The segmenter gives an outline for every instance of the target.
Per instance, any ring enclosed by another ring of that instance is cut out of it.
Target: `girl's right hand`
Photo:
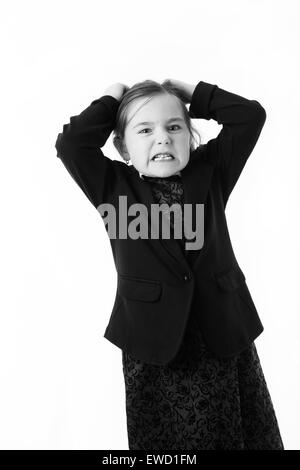
[[[104,92],[104,95],[109,95],[113,96],[116,100],[120,101],[123,95],[129,88],[127,85],[118,82],[116,83],[115,83],[106,88]]]

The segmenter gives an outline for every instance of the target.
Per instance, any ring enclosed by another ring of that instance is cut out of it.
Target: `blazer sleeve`
[[[216,85],[200,81],[196,86],[193,93],[189,110],[190,117],[202,118],[208,120],[213,119],[222,125],[222,129],[216,138],[210,140],[204,145],[207,160],[214,165],[220,177],[224,202],[225,206],[232,191],[258,139],[266,119],[266,111],[257,100],[250,100],[220,88]]]
[[[57,154],[72,177],[90,200],[93,205],[97,208],[101,203],[109,201],[109,196],[114,190],[118,177],[118,167],[123,163],[116,160],[112,160],[104,155],[101,149],[103,147],[114,127],[119,103],[115,98],[109,95],[105,95],[95,100],[77,116],[71,116],[69,124],[64,124],[62,132],[58,134],[55,146]]]

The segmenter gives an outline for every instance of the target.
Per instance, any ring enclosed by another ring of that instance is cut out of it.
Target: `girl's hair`
[[[116,117],[116,123],[113,134],[113,144],[123,158],[125,129],[128,123],[128,107],[135,99],[149,97],[145,104],[154,96],[165,94],[170,94],[177,97],[182,108],[184,119],[191,136],[191,142],[190,151],[194,150],[201,144],[201,137],[197,129],[193,126],[190,114],[185,105],[187,103],[189,103],[189,99],[182,90],[173,85],[170,80],[166,80],[161,84],[152,80],[144,80],[146,81],[136,83],[128,90],[123,95],[119,105]],[[198,144],[195,135],[200,139]]]

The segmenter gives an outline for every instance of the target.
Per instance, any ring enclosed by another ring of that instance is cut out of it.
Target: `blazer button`
[[[190,280],[190,276],[187,274],[186,273],[183,277],[184,281],[186,281]]]

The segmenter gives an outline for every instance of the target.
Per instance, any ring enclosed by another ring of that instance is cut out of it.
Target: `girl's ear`
[[[123,158],[127,160],[131,159],[130,158],[129,154],[127,150],[127,148],[124,142],[124,140],[121,144],[121,153]]]
[[[125,162],[128,163],[130,159],[130,157],[127,151],[125,150],[123,150],[123,152],[121,154],[122,157]]]
[[[125,145],[123,141],[119,136],[115,136],[113,139],[113,143],[118,152],[123,159],[125,157],[128,158],[128,153]]]

